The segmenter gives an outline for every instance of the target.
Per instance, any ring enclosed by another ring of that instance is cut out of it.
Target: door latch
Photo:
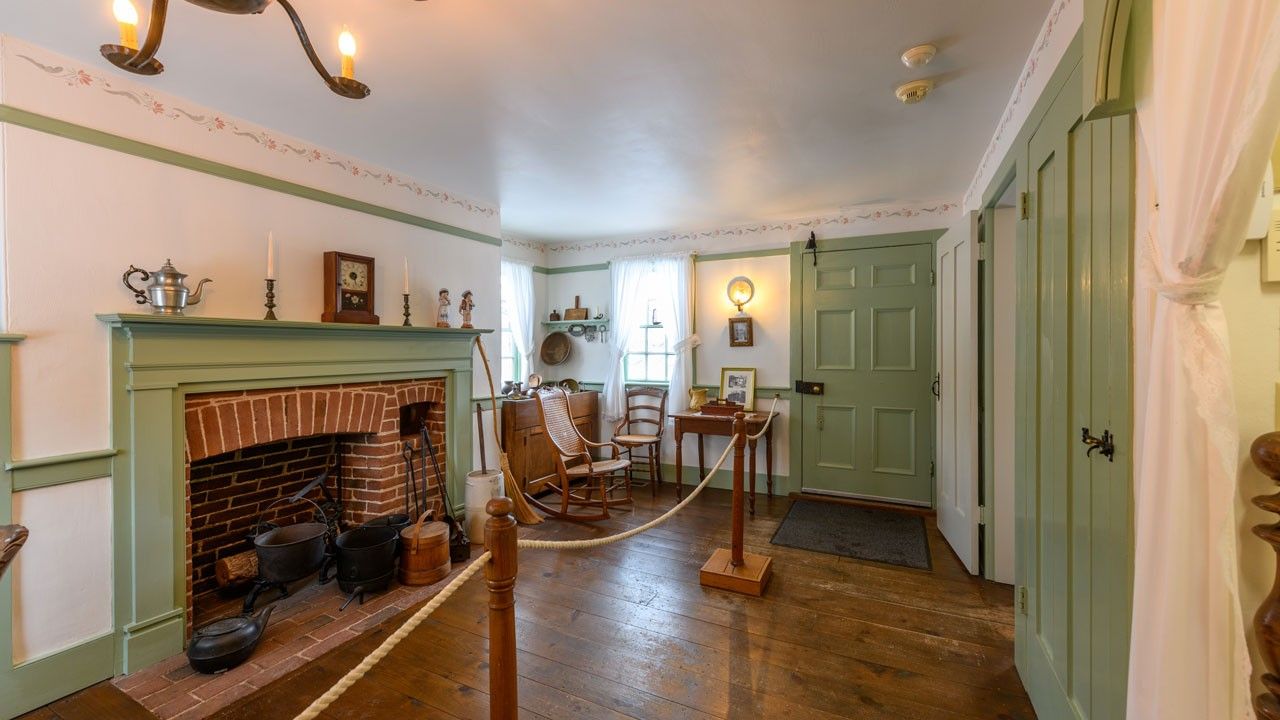
[[[940,399],[940,388],[941,378],[940,374],[936,374],[931,386],[931,392],[936,399]]]
[[[813,382],[801,380],[795,380],[795,392],[799,394],[820,395],[824,395],[824,384],[819,382]]]
[[[1081,441],[1089,448],[1086,452],[1086,456],[1090,456],[1095,450],[1100,451],[1101,455],[1106,457],[1109,462],[1114,462],[1114,456],[1115,450],[1114,441],[1114,437],[1108,430],[1104,430],[1101,438],[1092,436],[1088,427],[1081,428]]]

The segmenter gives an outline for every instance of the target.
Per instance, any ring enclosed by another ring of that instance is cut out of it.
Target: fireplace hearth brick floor
[[[433,585],[418,587],[404,586],[394,582],[387,592],[367,597],[363,605],[352,603],[346,610],[338,611],[348,597],[339,591],[336,582],[320,586],[314,576],[291,586],[291,596],[271,603],[275,608],[262,638],[252,657],[242,665],[217,675],[202,675],[191,669],[184,654],[179,654],[130,675],[117,678],[112,683],[161,720],[197,720],[205,718],[321,656],[370,629],[389,621],[401,612],[419,606],[437,594],[471,561],[453,566],[450,576]],[[472,545],[472,559],[483,553],[482,545]],[[259,601],[258,610],[268,607],[266,602]]]

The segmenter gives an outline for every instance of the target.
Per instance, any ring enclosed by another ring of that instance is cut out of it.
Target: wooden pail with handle
[[[400,562],[399,579],[402,584],[410,586],[420,586],[432,584],[446,578],[451,570],[449,543],[449,526],[445,523],[428,519],[433,517],[433,512],[429,511],[422,514],[416,523],[403,529],[401,533],[401,542],[402,552]]]

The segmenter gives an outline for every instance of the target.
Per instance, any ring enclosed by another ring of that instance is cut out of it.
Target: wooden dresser
[[[548,481],[554,479],[555,473],[553,456],[540,421],[536,399],[505,400],[501,407],[503,444],[516,481],[521,484],[526,492],[535,493]],[[599,442],[599,393],[595,391],[583,391],[569,395],[570,410],[575,425],[585,438],[594,442]]]

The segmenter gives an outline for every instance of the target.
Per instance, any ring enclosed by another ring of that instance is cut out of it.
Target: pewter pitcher
[[[185,307],[200,303],[204,284],[212,281],[207,278],[201,280],[194,291],[189,290],[183,281],[189,276],[176,270],[169,259],[165,264],[157,271],[150,272],[131,265],[122,278],[124,283],[137,297],[137,304],[150,304],[155,314],[172,315],[182,315]],[[142,281],[150,281],[143,291],[130,284],[130,277],[135,274],[139,274]]]

